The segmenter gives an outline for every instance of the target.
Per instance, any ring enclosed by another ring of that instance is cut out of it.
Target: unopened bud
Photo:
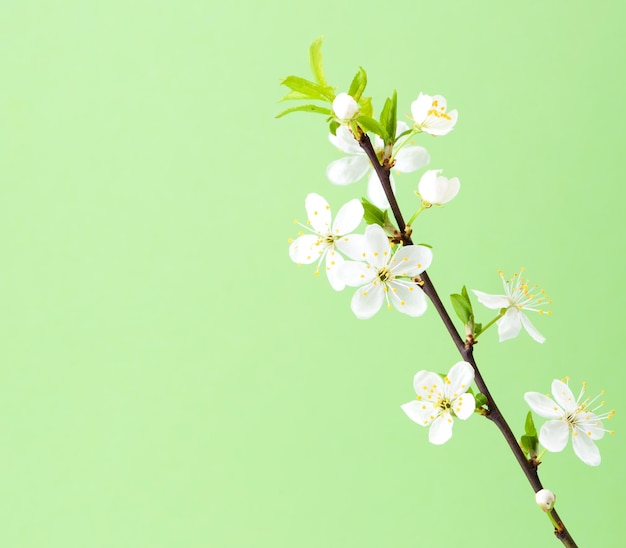
[[[332,108],[336,116],[340,120],[348,120],[352,119],[359,109],[359,105],[354,99],[354,98],[346,93],[341,93],[335,97],[332,104]]]
[[[556,495],[551,491],[547,489],[542,489],[537,492],[535,496],[538,506],[545,512],[549,512],[553,507],[556,499]]]

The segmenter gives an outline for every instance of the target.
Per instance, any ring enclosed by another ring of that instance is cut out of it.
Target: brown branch
[[[433,304],[464,361],[471,364],[475,373],[475,382],[479,390],[487,399],[488,412],[485,416],[496,425],[504,437],[535,493],[543,488],[538,475],[536,462],[526,458],[514,434],[496,404],[479,370],[473,355],[473,345],[467,345],[456,329],[435,288],[426,271],[419,275],[423,282],[422,288]],[[412,239],[405,231],[406,225],[391,186],[389,168],[380,164],[371,142],[367,134],[362,134],[358,140],[359,144],[368,157],[380,181],[399,229],[404,245],[413,245]],[[577,548],[576,544],[555,510],[553,508],[550,513],[558,527],[554,532],[556,537],[566,546],[570,548]]]

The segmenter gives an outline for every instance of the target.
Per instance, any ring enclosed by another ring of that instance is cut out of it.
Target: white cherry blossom
[[[489,309],[505,310],[504,314],[497,322],[500,342],[516,337],[523,326],[530,336],[539,343],[545,342],[545,338],[541,335],[522,311],[527,311],[550,315],[552,311],[547,311],[542,308],[553,303],[546,295],[544,290],[536,292],[537,285],[531,287],[526,279],[522,275],[523,267],[518,275],[516,272],[510,280],[505,279],[503,273],[498,271],[503,283],[505,295],[499,295],[488,294],[477,290],[473,290],[479,301]]]
[[[575,398],[567,383],[556,379],[552,383],[551,389],[554,401],[549,396],[536,392],[527,392],[524,396],[525,400],[532,410],[540,416],[549,420],[543,424],[539,432],[539,441],[549,452],[559,452],[564,450],[571,432],[574,452],[584,463],[593,466],[599,465],[601,461],[600,453],[594,441],[601,439],[606,431],[603,426],[602,420],[611,419],[615,411],[596,415],[597,410],[604,405],[605,401],[593,407],[594,403],[604,392],[593,398],[583,397],[586,393],[586,383],[584,383],[578,398]]]
[[[418,188],[421,198],[429,205],[442,205],[453,199],[459,191],[460,187],[460,183],[459,179],[455,177],[450,179],[439,175],[443,170],[428,170],[422,176],[419,183]]]
[[[446,112],[447,103],[445,98],[439,95],[431,96],[420,93],[417,99],[411,105],[411,111],[416,129],[435,136],[447,134],[452,130],[458,118],[458,114],[457,110]]]
[[[556,499],[556,495],[551,491],[545,488],[536,492],[535,497],[536,502],[541,509],[545,512],[549,512],[553,507]]]
[[[364,212],[362,205],[356,198],[342,206],[333,223],[329,204],[323,197],[315,193],[311,193],[306,197],[305,206],[308,217],[308,226],[302,225],[305,229],[310,230],[312,234],[302,234],[291,243],[289,250],[290,258],[298,264],[309,264],[317,261],[316,275],[318,275],[321,262],[325,259],[326,274],[331,285],[337,291],[344,289],[345,285],[338,275],[338,267],[344,262],[344,258],[339,254],[337,250],[351,258],[361,258],[364,249],[365,239],[363,235],[350,233],[361,223]]]
[[[474,370],[468,362],[460,361],[453,366],[445,378],[433,372],[423,370],[418,372],[414,378],[414,387],[417,395],[417,399],[400,406],[411,420],[422,426],[430,425],[429,438],[430,443],[439,445],[444,443],[452,437],[453,417],[465,420],[473,414],[476,405],[474,396],[467,392],[474,379]]]
[[[368,199],[376,206],[383,209],[388,208],[389,204],[382,187],[369,159],[359,145],[350,131],[345,125],[337,128],[336,135],[329,134],[329,141],[348,156],[334,161],[329,164],[326,171],[327,177],[335,185],[345,185],[353,183],[368,175],[367,192]],[[427,150],[420,146],[403,146],[395,156],[395,162],[392,168],[392,173],[413,172],[427,165],[430,160]],[[384,151],[384,142],[379,136],[375,135],[372,140],[373,147],[379,159],[381,159]],[[408,130],[406,122],[398,121],[396,136]],[[395,183],[392,176],[390,181],[395,192]]]
[[[401,312],[414,317],[422,315],[426,309],[426,298],[420,286],[413,279],[429,267],[432,260],[432,251],[425,246],[411,245],[401,247],[392,255],[392,249],[384,230],[378,225],[368,225],[365,235],[365,248],[360,258],[365,262],[345,261],[339,268],[339,275],[346,285],[359,287],[351,302],[351,307],[358,319],[366,319],[372,317],[380,308],[386,299],[389,310],[393,306]]]

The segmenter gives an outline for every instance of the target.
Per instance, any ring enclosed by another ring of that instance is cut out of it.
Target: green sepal
[[[395,90],[392,98],[386,99],[385,103],[380,115],[380,123],[386,130],[389,140],[390,141],[385,141],[385,144],[389,143],[393,144],[395,141],[395,136],[397,124],[397,93]]]
[[[313,99],[331,102],[334,100],[334,93],[333,89],[327,86],[324,86],[297,76],[289,76],[280,83],[293,91],[304,95],[308,99]]]
[[[336,132],[338,128],[339,128],[341,124],[334,119],[330,121],[329,126],[330,133],[333,135],[336,135]]]
[[[386,131],[380,124],[377,120],[365,115],[361,115],[356,118],[357,122],[362,129],[366,132],[370,132],[374,133],[378,135],[386,142],[388,141],[388,135]]]
[[[323,70],[322,61],[322,54],[321,50],[322,44],[322,37],[318,37],[311,45],[309,49],[309,58],[311,70],[316,81],[323,87],[327,87],[327,84]]]
[[[330,109],[322,107],[312,104],[307,104],[287,109],[282,112],[275,117],[280,118],[290,113],[299,111],[316,113],[325,115],[327,116],[331,114]]]
[[[367,75],[365,70],[361,67],[359,67],[359,71],[355,75],[349,88],[348,95],[352,96],[357,103],[360,103],[361,96],[365,89],[367,84]]]

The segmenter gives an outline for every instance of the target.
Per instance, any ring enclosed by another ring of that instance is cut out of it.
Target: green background
[[[539,346],[526,335],[500,345],[492,332],[475,348],[483,374],[515,431],[520,434],[527,409],[522,396],[528,389],[547,393],[552,379],[570,375],[575,388],[585,379],[592,394],[605,387],[608,406],[619,410],[612,425],[618,433],[599,442],[604,463],[593,469],[578,461],[569,445],[562,454],[548,454],[541,468],[543,482],[558,494],[558,509],[580,546],[619,546],[624,488],[623,234],[624,230],[624,3],[618,2],[529,1],[520,3],[462,1],[344,2],[90,1],[1,1],[0,6],[0,334],[0,545],[4,547],[224,547],[366,548],[444,545],[534,547],[559,546],[516,462],[494,427],[478,417],[456,424],[453,439],[444,446],[429,445],[426,431],[410,421],[398,407],[413,398],[412,377],[419,368],[446,371],[458,358],[432,307],[418,320],[384,310],[368,322],[356,320],[349,307],[352,290],[336,294],[312,267],[294,265],[286,254],[295,216],[304,219],[304,198],[309,191],[323,194],[334,208],[364,193],[364,181],[341,189],[325,180],[325,166],[340,155],[328,142],[323,118],[299,113],[278,121],[281,76],[308,75],[307,47],[321,34],[329,82],[344,92],[359,64],[367,68],[376,111],[395,88],[403,117],[420,91],[443,94],[460,115],[456,128],[449,136],[415,140],[429,149],[432,167],[461,178],[461,194],[444,209],[426,212],[416,227],[418,238],[435,246],[431,275],[443,297],[464,285],[499,294],[498,268],[510,274],[521,266],[554,300],[552,317],[531,318],[548,341]],[[410,209],[420,173],[398,177],[399,202]]]

